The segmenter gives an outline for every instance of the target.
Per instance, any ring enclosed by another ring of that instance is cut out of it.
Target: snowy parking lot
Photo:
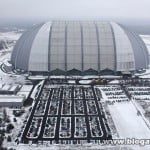
[[[47,140],[51,141],[55,141],[57,143],[68,140],[72,141],[83,140],[90,142],[90,140],[98,140],[100,141],[106,139],[111,139],[111,134],[107,132],[110,130],[104,113],[102,116],[102,106],[100,110],[99,104],[100,106],[99,100],[94,88],[89,86],[88,87],[76,86],[62,86],[52,87],[48,86],[49,82],[45,81],[42,88],[38,98],[37,99],[34,106],[33,106],[31,114],[25,128],[22,138],[22,142],[25,143],[31,141],[36,143],[40,140],[47,141]]]
[[[129,138],[144,139],[142,138],[149,139],[150,137],[150,129],[146,121],[146,118],[140,113],[142,113],[140,109],[136,106],[139,106],[135,104],[137,103],[136,101],[132,101],[132,99],[129,99],[125,92],[121,87],[120,85],[110,85],[106,86],[100,86],[99,89],[101,90],[103,99],[108,102],[108,107],[113,120],[117,130],[120,138]],[[137,101],[142,99],[145,100],[149,100],[149,87],[130,87],[126,86],[128,87],[126,88],[131,95],[133,96],[134,100],[138,100]]]

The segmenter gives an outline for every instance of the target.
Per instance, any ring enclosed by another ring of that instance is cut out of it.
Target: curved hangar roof
[[[41,72],[55,72],[55,70],[69,71],[74,70],[82,72],[89,70],[94,70],[98,72],[107,68],[108,69],[116,71],[127,71],[139,69],[143,68],[147,68],[149,62],[147,49],[141,39],[135,34],[117,24],[113,22],[94,22],[90,21],[86,22],[78,21],[53,21],[47,23],[32,27],[29,31],[25,32],[22,36],[18,41],[12,53],[11,61],[15,69],[22,69],[26,71]]]

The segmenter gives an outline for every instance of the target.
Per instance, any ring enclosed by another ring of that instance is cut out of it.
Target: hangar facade
[[[96,21],[53,21],[34,26],[23,34],[16,44],[13,50],[11,57],[11,62],[15,70],[19,69],[36,74],[46,74],[46,73],[54,75],[69,74],[73,75],[96,74],[100,74],[100,72],[104,70],[121,71],[133,71],[144,68],[147,68],[149,64],[148,52],[146,47],[144,43],[137,34],[134,33],[125,27],[114,22]]]

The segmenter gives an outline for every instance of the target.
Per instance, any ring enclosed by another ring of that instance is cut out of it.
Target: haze
[[[150,0],[123,0],[125,1],[119,0],[0,0],[0,18],[11,19],[36,19],[68,19],[66,18],[73,19],[90,19],[109,18],[146,18],[150,19]]]

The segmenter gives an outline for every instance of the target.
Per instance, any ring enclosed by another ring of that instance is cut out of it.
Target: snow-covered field
[[[13,31],[11,32],[0,32],[0,62],[2,62],[6,59],[9,59],[10,57],[10,53],[12,50],[16,42],[22,34],[23,33]]]
[[[110,98],[112,99],[108,98],[111,96],[107,93],[111,92],[112,94],[116,92],[121,92],[119,86],[113,86],[109,85],[111,86],[99,86],[99,88],[101,91],[102,97],[104,102],[108,101],[112,102],[113,101],[115,102],[112,104],[108,104],[108,109],[110,113],[120,139],[129,139],[127,138],[134,139],[132,138],[139,139],[150,139],[150,126],[148,121],[143,114],[144,110],[143,109],[136,101],[132,99],[128,101],[124,101],[118,97],[123,95],[115,94],[115,95],[114,99]],[[150,149],[150,145],[148,145],[144,147],[138,147],[135,145],[130,146],[134,149],[145,149],[149,150]],[[118,102],[116,101],[120,99],[121,101]],[[119,88],[117,89],[111,89],[113,88]],[[110,90],[107,89],[110,88]],[[109,95],[106,95],[107,94]]]
[[[0,50],[0,65],[7,60],[10,60],[11,52],[16,42],[22,34],[21,32],[11,31],[13,32],[0,32],[0,41],[4,41],[7,45],[7,47],[3,49]],[[3,83],[8,84],[22,81],[24,80],[24,77],[23,76],[11,75],[4,73],[0,68],[0,82]]]
[[[10,32],[0,32],[0,40],[7,40],[5,41],[9,40],[10,42],[10,40],[15,41],[17,41],[21,35],[22,33],[14,31]]]
[[[11,51],[13,48],[16,42],[22,34],[22,33],[14,31],[10,32],[2,32],[4,33],[0,32],[0,56],[6,55],[5,54],[4,52],[11,52]]]
[[[144,111],[142,107],[136,101],[132,99],[127,101],[123,101],[123,99],[118,97],[122,97],[123,95],[123,93],[122,93],[119,85],[111,85],[107,86],[97,86],[101,91],[102,97],[104,102],[112,102],[113,100],[113,103],[108,104],[108,108],[114,123],[118,134],[119,135],[119,139],[129,139],[127,138],[134,139],[132,138],[139,139],[150,139],[150,126],[148,121],[143,114]],[[150,149],[150,145],[146,146],[148,147],[140,147],[142,149]],[[133,150],[134,149],[138,149],[139,147],[137,147],[134,145],[132,145]],[[112,99],[113,95],[115,95],[114,98],[113,97]],[[127,95],[126,98],[128,99]],[[109,94],[110,92],[111,94],[111,95]]]
[[[150,130],[144,122],[142,117],[137,115],[137,111],[135,107],[132,103],[133,102],[125,102],[123,103],[115,103],[114,105],[110,105],[108,106],[114,122],[115,124],[120,137],[121,138],[129,138],[144,139],[149,139],[150,137]]]

